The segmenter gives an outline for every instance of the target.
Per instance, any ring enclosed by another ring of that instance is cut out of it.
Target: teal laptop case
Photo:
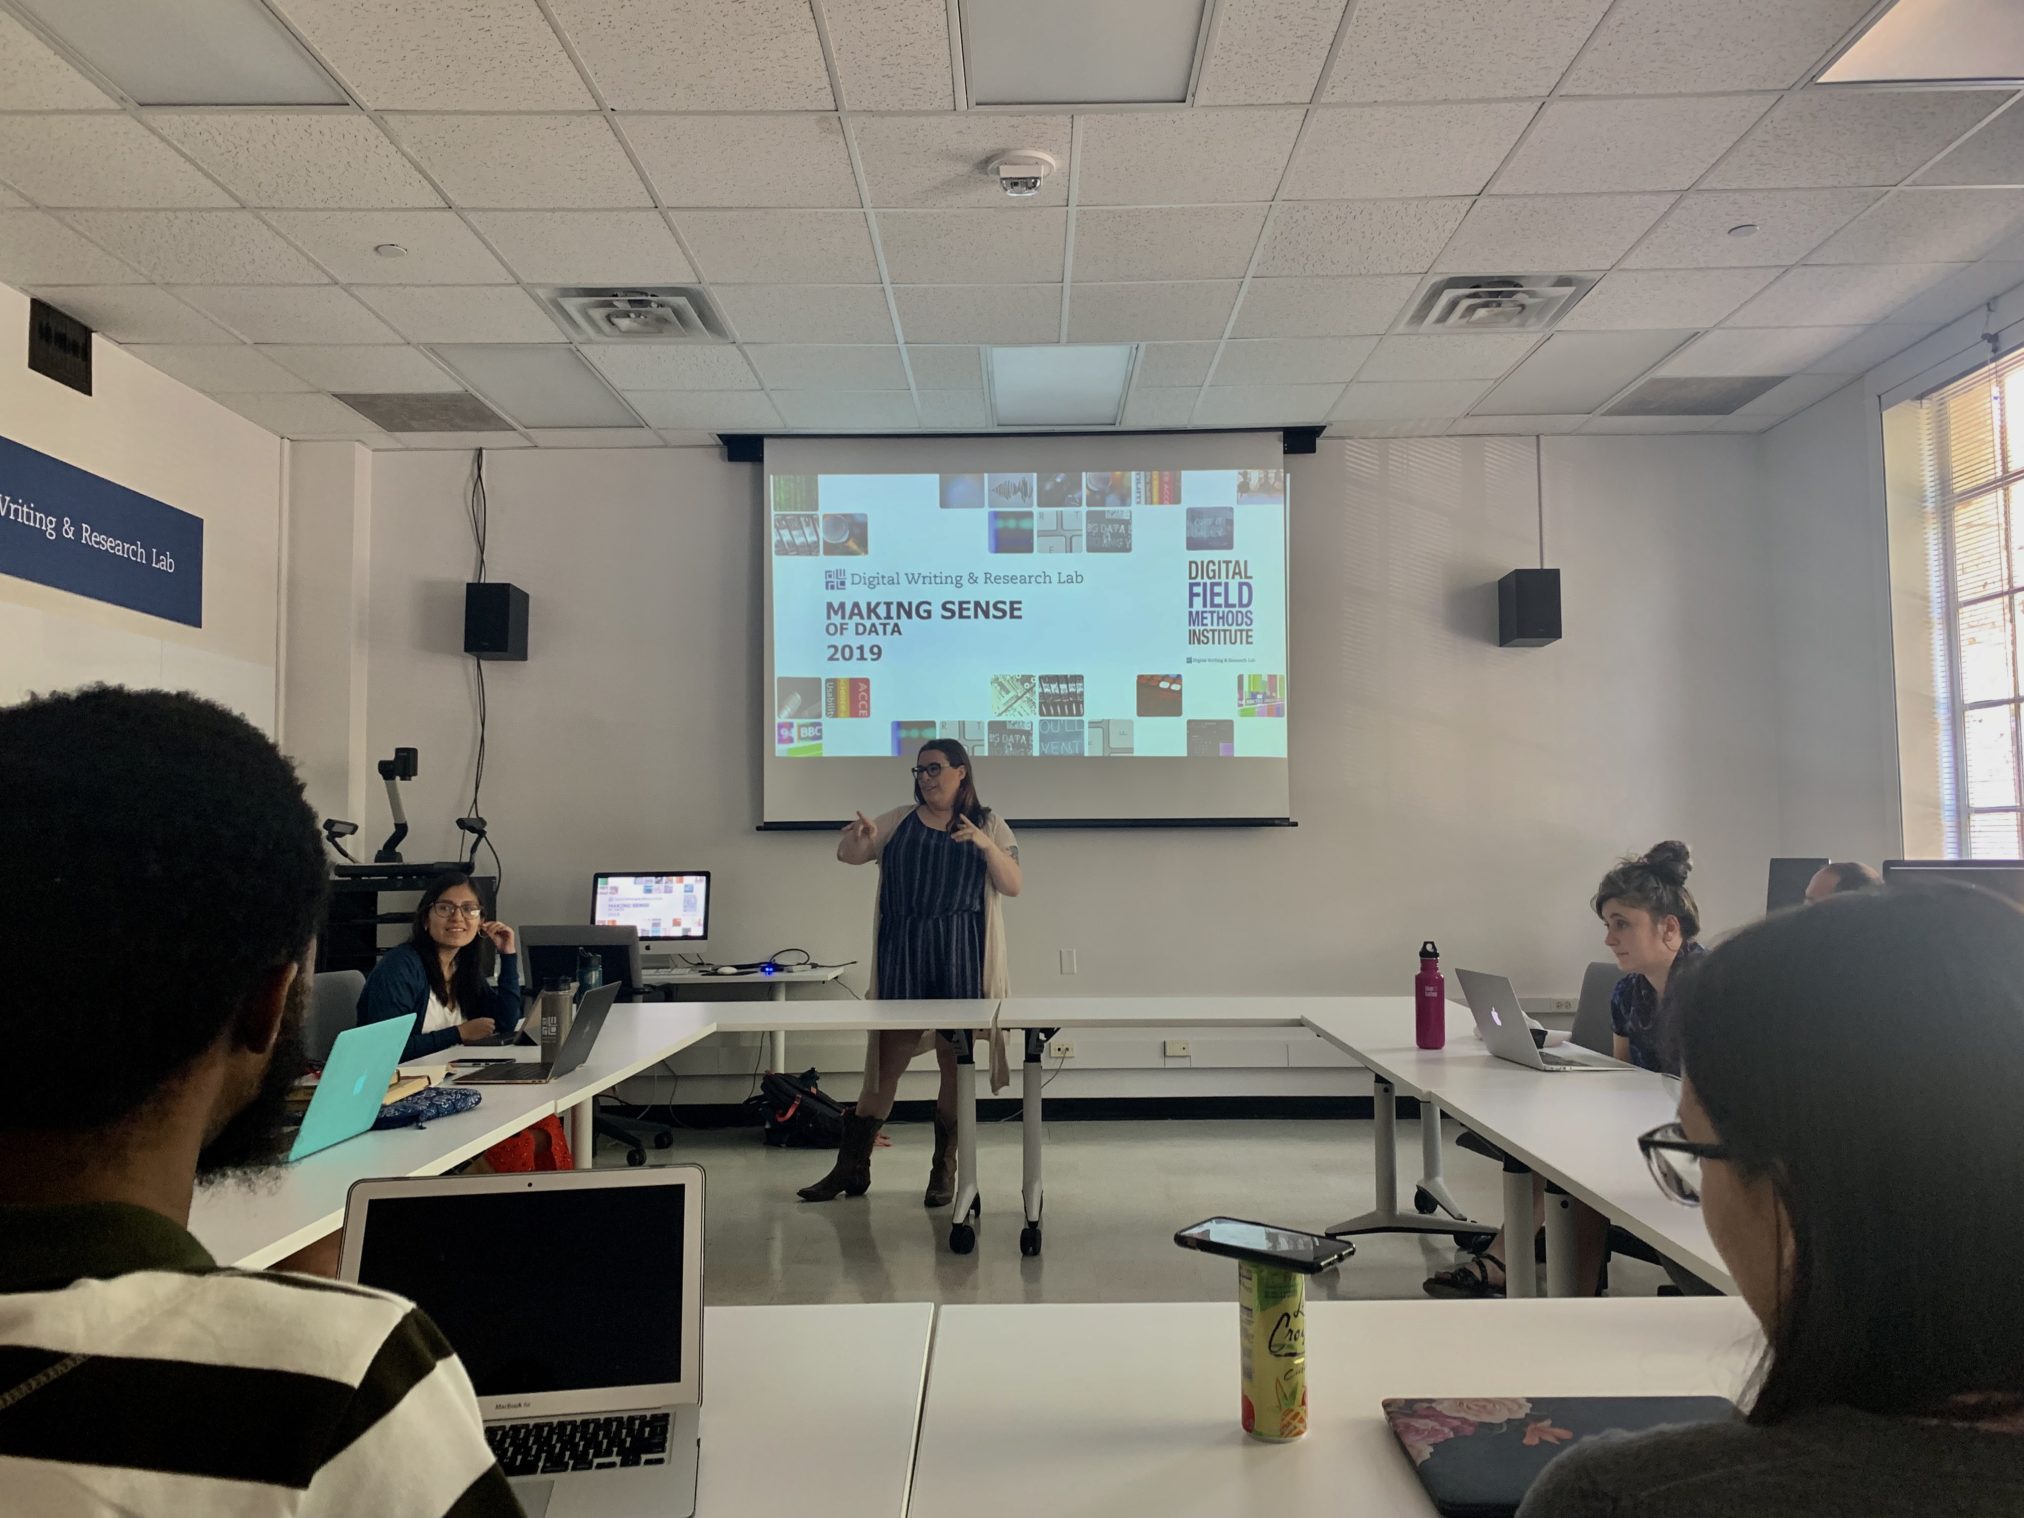
[[[377,1116],[416,1019],[412,1016],[388,1019],[345,1030],[336,1038],[288,1159],[293,1162],[369,1130]]]

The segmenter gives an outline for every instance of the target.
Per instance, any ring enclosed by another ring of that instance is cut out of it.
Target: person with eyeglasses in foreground
[[[1007,997],[1011,992],[1000,899],[1019,896],[1023,883],[1017,839],[1001,817],[980,803],[968,750],[955,739],[942,739],[922,746],[912,769],[914,801],[872,819],[860,812],[843,831],[836,857],[845,864],[879,864],[870,995],[876,999],[966,999]],[[797,1193],[807,1202],[862,1195],[870,1186],[870,1157],[907,1065],[932,1041],[940,1064],[933,1157],[923,1205],[946,1206],[953,1200],[956,1176],[955,1050],[932,1031],[870,1031],[863,1084],[855,1110],[846,1114],[839,1156],[828,1176]]]
[[[1526,1498],[1519,1518],[1726,1518],[1775,1513],[1783,1518],[2013,1518],[2024,1511],[2024,1309],[2003,1273],[1991,1280],[1989,1251],[2024,1237],[2024,913],[1976,888],[1931,886],[1840,897],[1748,928],[1679,974],[1674,1007],[1684,1068],[1678,1118],[1638,1140],[1663,1191],[1703,1210],[1712,1240],[1768,1341],[1745,1415],[1730,1423],[1588,1439],[1552,1463]]]
[[[0,1511],[43,1518],[179,1518],[226,1513],[303,1518],[515,1518],[522,1512],[488,1449],[468,1375],[433,1324],[407,1301],[376,1291],[279,1273],[220,1268],[187,1227],[196,1184],[257,1173],[281,1157],[286,1094],[304,1065],[302,1015],[328,878],[318,826],[293,769],[265,736],[226,709],[190,695],[99,687],[0,709],[0,768],[8,788],[1,814],[0,1028],[9,1056],[0,1063]],[[108,945],[133,974],[108,969]]]

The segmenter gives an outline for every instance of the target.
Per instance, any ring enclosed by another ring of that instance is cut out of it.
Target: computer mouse
[[[719,965],[711,967],[710,973],[718,975],[736,975],[745,973],[740,967],[733,965]]]

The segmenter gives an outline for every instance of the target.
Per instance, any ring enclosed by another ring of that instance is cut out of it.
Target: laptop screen
[[[681,1381],[685,1184],[585,1187],[374,1197],[366,1214],[356,1280],[404,1296],[425,1310],[463,1361],[480,1400]]]

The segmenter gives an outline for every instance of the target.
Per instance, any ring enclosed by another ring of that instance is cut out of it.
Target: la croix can
[[[1241,1419],[1245,1432],[1262,1441],[1281,1442],[1296,1439],[1307,1433],[1305,1358],[1305,1276],[1292,1271],[1241,1260],[1238,1267],[1238,1298],[1240,1327]]]

